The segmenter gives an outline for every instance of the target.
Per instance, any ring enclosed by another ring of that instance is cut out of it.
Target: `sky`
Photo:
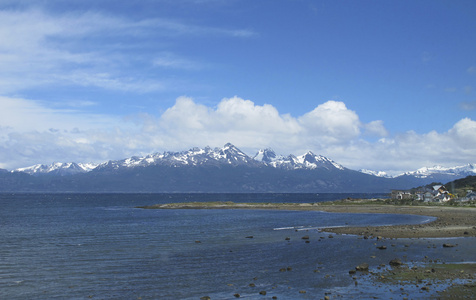
[[[438,165],[449,167],[476,162],[476,2],[471,0],[361,1],[278,0],[147,0],[137,1],[81,0],[0,0],[0,168],[9,169],[58,162],[99,162],[166,151],[182,151],[194,147],[221,147],[229,141],[252,157],[259,149],[270,148],[280,155],[301,155],[308,151],[325,156],[351,169],[369,169],[393,174]]]

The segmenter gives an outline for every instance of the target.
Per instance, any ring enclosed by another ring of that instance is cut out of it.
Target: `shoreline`
[[[369,237],[398,238],[437,238],[460,237],[476,237],[476,208],[470,207],[428,206],[411,206],[387,204],[350,203],[336,202],[304,203],[245,203],[223,202],[190,202],[186,203],[172,203],[138,207],[146,209],[258,209],[281,210],[308,211],[319,211],[335,213],[354,213],[361,214],[366,213],[418,215],[436,217],[436,220],[422,224],[417,224],[384,226],[344,227],[320,228],[322,231],[339,234],[348,234]]]

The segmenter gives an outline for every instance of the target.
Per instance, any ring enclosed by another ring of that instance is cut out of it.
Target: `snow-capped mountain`
[[[38,164],[33,166],[22,168],[18,168],[12,172],[21,172],[26,173],[32,175],[42,175],[46,174],[63,176],[66,175],[72,175],[80,173],[85,173],[90,171],[97,167],[97,164],[87,163],[59,163],[57,162],[50,165]]]
[[[272,150],[268,148],[263,150],[259,150],[257,154],[254,157],[254,159],[261,162],[265,164],[276,168],[291,169],[314,169],[319,168],[344,170],[343,166],[337,163],[332,160],[320,155],[316,155],[310,151],[300,156],[288,155],[287,157],[279,156]]]
[[[136,156],[121,160],[113,161],[109,161],[99,165],[96,169],[99,171],[101,170],[140,167],[145,167],[154,165],[169,166],[191,166],[214,165],[222,164],[236,166],[243,165],[255,166],[259,164],[232,144],[228,143],[222,148],[213,148],[207,147],[203,149],[199,148],[193,148],[187,151],[177,152],[172,152],[156,153],[141,157]]]
[[[194,190],[205,189],[204,182],[208,180],[208,188],[213,191],[220,190],[225,191],[247,189],[251,191],[274,191],[282,189],[292,191],[312,191],[316,189],[331,191],[395,188],[410,188],[433,182],[446,182],[476,174],[476,165],[472,164],[451,168],[440,167],[423,168],[396,176],[390,176],[384,172],[377,172],[368,170],[352,171],[326,157],[309,152],[299,156],[291,155],[286,156],[278,155],[270,148],[260,150],[252,158],[230,143],[229,143],[220,148],[193,148],[188,151],[155,153],[143,156],[135,156],[120,160],[112,160],[98,165],[75,163],[56,163],[49,165],[38,165],[14,170],[10,173],[26,173],[35,177],[48,174],[52,178],[91,173],[84,180],[93,180],[85,185],[98,183],[99,177],[106,181],[133,175],[138,177],[127,177],[130,183],[134,182],[138,186],[145,186],[144,190],[158,190],[158,177],[167,190],[175,185],[174,191]],[[71,178],[71,190],[80,189],[73,186],[78,183],[78,178]],[[119,190],[126,187],[114,186]],[[99,185],[95,190],[102,190]],[[169,181],[169,187],[164,183]],[[130,187],[131,191],[137,187]],[[117,183],[108,183],[112,186]]]
[[[233,166],[244,165],[251,167],[268,166],[283,169],[314,169],[318,168],[335,169],[343,170],[344,167],[329,159],[320,155],[316,155],[309,151],[308,153],[297,157],[293,155],[286,156],[279,156],[271,149],[259,150],[257,154],[252,158],[233,145],[229,143],[222,148],[213,148],[207,147],[203,149],[199,148],[193,148],[187,151],[177,152],[168,152],[151,154],[143,157],[133,157],[116,161],[109,161],[98,166],[97,170],[115,169],[137,167],[144,167],[153,165],[170,166],[193,166],[216,165],[224,164]]]
[[[258,152],[253,158],[253,159],[266,163],[271,163],[277,160],[278,158],[276,154],[272,149],[268,148],[264,149],[262,149],[258,151]]]
[[[360,169],[359,172],[370,175],[376,176],[379,177],[390,178],[393,176],[388,175],[386,172],[382,171],[376,171],[365,169]]]
[[[162,166],[176,167],[181,166],[213,166],[225,165],[238,166],[259,167],[266,166],[275,168],[288,170],[299,169],[314,169],[323,168],[329,170],[335,169],[344,170],[345,168],[332,160],[320,155],[316,155],[310,151],[300,156],[290,155],[286,156],[278,155],[271,149],[259,150],[257,154],[253,157],[249,156],[232,144],[228,143],[221,148],[215,148],[213,149],[209,147],[201,148],[196,147],[186,151],[157,153],[151,154],[144,156],[135,156],[120,160],[112,160],[99,164],[63,163],[54,163],[50,165],[44,165],[40,164],[29,167],[16,169],[14,172],[23,172],[32,175],[71,175],[88,172],[94,170],[98,172],[133,168],[137,167]]]
[[[423,180],[428,183],[433,182],[441,182],[443,183],[466,177],[470,175],[476,175],[476,164],[467,164],[467,165],[452,167],[444,167],[440,166],[428,167],[424,167],[414,171],[407,172],[393,176],[389,175],[385,172],[362,169],[359,172],[379,177],[386,178],[393,178],[398,179],[407,178],[411,178]]]
[[[304,193],[335,192],[381,192],[393,189],[407,189],[435,182],[445,183],[460,178],[476,174],[476,168],[474,164],[453,168],[436,167],[432,168],[424,168],[395,177],[383,178],[384,173],[373,173],[369,175],[369,171],[355,171],[346,168],[326,157],[309,152],[299,156],[291,155],[286,156],[278,155],[271,149],[260,150],[255,156],[250,157],[232,144],[227,144],[221,148],[193,148],[187,151],[158,153],[105,162],[99,165],[72,163],[55,163],[51,165],[37,165],[8,172],[0,171],[0,191],[7,192],[140,192],[154,193],[175,192],[218,192],[231,193],[251,192],[255,193],[266,192]]]
[[[408,175],[413,176],[419,178],[426,178],[433,175],[437,174],[453,176],[459,176],[459,177],[463,176],[476,175],[476,164],[467,164],[467,165],[452,167],[443,167],[438,165],[433,167],[424,167],[412,172],[407,172],[401,175]]]

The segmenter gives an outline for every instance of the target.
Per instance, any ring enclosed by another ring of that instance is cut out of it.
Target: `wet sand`
[[[379,226],[357,227],[343,227],[321,228],[321,230],[338,234],[349,234],[373,237],[379,236],[385,238],[426,238],[476,236],[476,208],[472,207],[428,206],[409,206],[385,204],[353,204],[338,202],[308,203],[244,203],[222,202],[194,202],[192,203],[177,203],[147,206],[141,208],[156,209],[262,209],[285,210],[322,211],[328,212],[345,213],[357,213],[402,214],[432,216],[437,218],[435,221],[423,224],[413,225]]]

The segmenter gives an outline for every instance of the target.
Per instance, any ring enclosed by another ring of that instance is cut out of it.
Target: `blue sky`
[[[57,161],[97,162],[168,150],[185,150],[194,146],[221,146],[230,141],[251,156],[260,148],[270,147],[280,154],[301,154],[309,150],[326,156],[352,169],[372,169],[396,173],[434,165],[452,166],[476,162],[476,1],[339,1],[284,0],[276,1],[195,0],[119,1],[18,1],[2,0],[0,5],[0,167],[9,169]]]

